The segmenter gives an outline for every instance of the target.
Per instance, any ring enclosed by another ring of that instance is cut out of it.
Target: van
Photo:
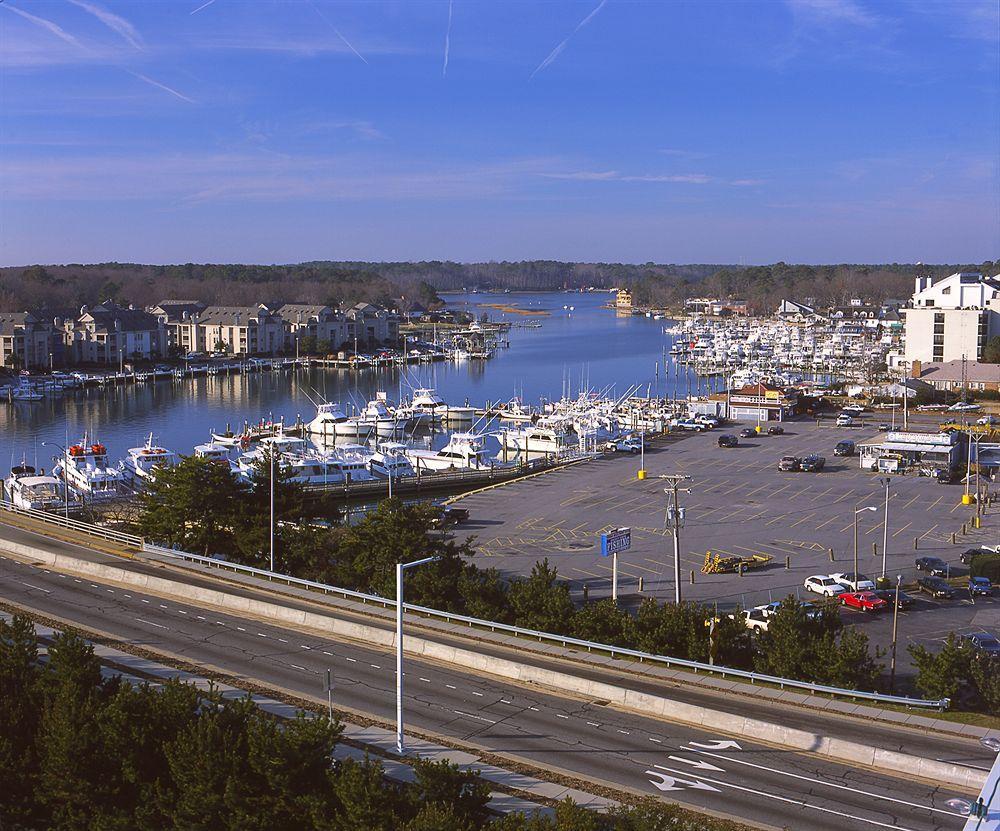
[[[852,456],[855,452],[855,443],[850,440],[842,440],[837,443],[834,449],[834,456]]]

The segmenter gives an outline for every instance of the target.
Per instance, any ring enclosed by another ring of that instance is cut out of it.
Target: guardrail
[[[142,549],[144,541],[141,537],[117,531],[97,525],[69,518],[63,515],[37,510],[22,509],[5,502],[0,502],[0,507],[3,511],[33,519],[44,523],[69,529],[86,535],[120,543],[132,547]]]
[[[950,699],[930,700],[839,688],[716,665],[644,652],[632,649],[587,641],[567,636],[526,629],[507,624],[479,619],[411,604],[404,603],[404,610],[453,623],[460,623],[471,628],[482,628],[560,644],[564,647],[573,647],[636,659],[640,662],[649,662],[727,677],[739,678],[750,682],[774,685],[782,689],[789,688],[830,695],[909,707],[942,711],[949,707]],[[142,551],[204,564],[214,567],[246,573],[272,581],[277,581],[388,608],[396,608],[395,600],[230,562],[144,543]]]

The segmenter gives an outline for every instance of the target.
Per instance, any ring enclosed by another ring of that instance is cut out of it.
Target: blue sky
[[[975,262],[1000,256],[1000,23],[997,0],[867,2],[860,0],[501,2],[333,2],[326,0],[1,0],[0,5],[0,264],[72,262],[291,262],[312,259],[552,259],[640,262]]]

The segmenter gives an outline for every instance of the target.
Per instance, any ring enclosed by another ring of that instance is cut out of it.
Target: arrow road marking
[[[645,774],[657,777],[662,781],[650,780],[650,784],[662,791],[677,791],[684,790],[685,786],[693,789],[717,792],[718,794],[718,789],[699,781],[688,780],[664,774],[657,771],[647,770]]]
[[[697,760],[692,760],[677,756],[672,755],[667,757],[673,761],[687,764],[698,769],[709,770],[720,772],[725,772],[724,769],[703,761]]]
[[[897,831],[916,831],[896,824],[891,824],[871,819],[809,803],[803,800],[786,797],[718,780],[701,777],[709,782],[725,787],[753,794],[759,796],[817,811],[823,813],[830,814],[880,827]],[[673,787],[661,787],[657,782],[650,782],[661,790],[680,790]],[[665,776],[664,780],[677,781],[673,777]],[[664,776],[653,771],[645,771],[658,776]]]
[[[907,801],[881,794],[865,791],[853,786],[846,786],[827,781],[764,766],[737,758],[724,756],[706,751],[698,750],[697,752],[730,762],[735,763],[823,786],[846,791],[878,799],[894,802],[899,804],[954,816],[963,816],[959,813],[921,804]]]
[[[706,750],[720,750],[729,749],[742,750],[741,746],[736,742],[731,740],[725,740],[723,741],[718,740],[706,743],[692,742],[687,743],[694,748],[700,748]]]

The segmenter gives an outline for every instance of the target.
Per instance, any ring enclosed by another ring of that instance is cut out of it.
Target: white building
[[[905,360],[909,365],[918,360],[925,363],[960,360],[965,357],[970,361],[979,361],[989,337],[1000,333],[1000,277],[988,278],[973,272],[959,272],[936,282],[931,277],[918,277],[910,307],[903,310],[905,317]]]

